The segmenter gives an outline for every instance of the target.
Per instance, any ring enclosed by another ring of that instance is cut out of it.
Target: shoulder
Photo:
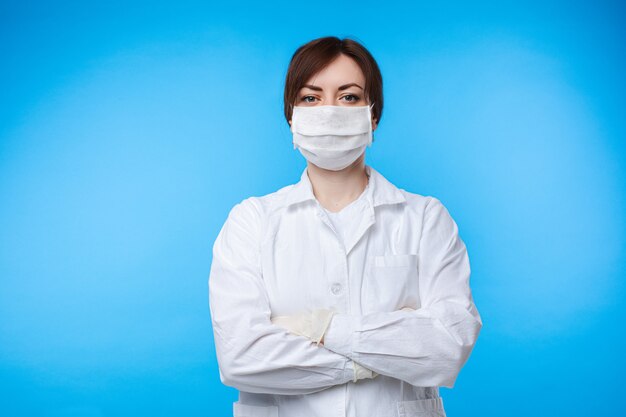
[[[289,191],[296,184],[289,184],[273,192],[267,194],[247,197],[235,204],[231,209],[228,215],[228,220],[242,221],[250,224],[249,226],[262,223],[267,216],[277,208],[280,207],[282,202]]]
[[[441,200],[434,196],[430,195],[425,195],[417,193],[407,191],[401,188],[400,191],[404,196],[406,200],[406,206],[409,211],[422,215],[426,215],[428,213],[445,208]]]
[[[409,192],[405,190],[400,190],[405,196],[407,202],[406,209],[412,215],[418,217],[421,222],[423,230],[432,229],[437,229],[441,230],[446,229],[453,230],[457,230],[457,225],[450,212],[446,206],[438,197],[430,195],[425,195]]]

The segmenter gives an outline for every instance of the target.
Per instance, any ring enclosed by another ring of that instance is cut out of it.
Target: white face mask
[[[295,106],[293,110],[291,128],[293,135],[294,149],[298,148],[302,155],[309,161],[318,167],[330,170],[340,170],[345,168],[357,159],[372,142],[371,108],[372,106]]]

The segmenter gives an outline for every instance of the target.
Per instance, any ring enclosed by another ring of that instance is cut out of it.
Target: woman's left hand
[[[272,323],[284,328],[293,334],[304,336],[308,338],[319,345],[322,343],[324,335],[331,321],[335,311],[327,309],[319,309],[287,316],[275,316],[270,319]]]

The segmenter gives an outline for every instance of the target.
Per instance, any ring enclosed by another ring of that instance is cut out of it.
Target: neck
[[[314,194],[316,198],[323,207],[334,212],[338,211],[349,204],[360,196],[368,184],[368,179],[365,168],[364,153],[351,165],[341,170],[335,171],[320,168],[310,163],[307,166],[307,170]]]

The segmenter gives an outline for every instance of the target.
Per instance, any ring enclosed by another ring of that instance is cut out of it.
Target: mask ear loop
[[[371,126],[372,119],[371,121],[372,114],[372,110],[375,103],[374,101],[369,107],[370,115],[370,126]],[[373,129],[371,133],[372,137],[372,143],[369,144],[370,148],[375,139]]]
[[[292,117],[291,122],[290,129],[293,133],[293,114],[294,106],[291,102],[289,105],[291,109],[291,113]],[[292,138],[293,150],[297,149],[295,142],[293,139],[293,135]]]

